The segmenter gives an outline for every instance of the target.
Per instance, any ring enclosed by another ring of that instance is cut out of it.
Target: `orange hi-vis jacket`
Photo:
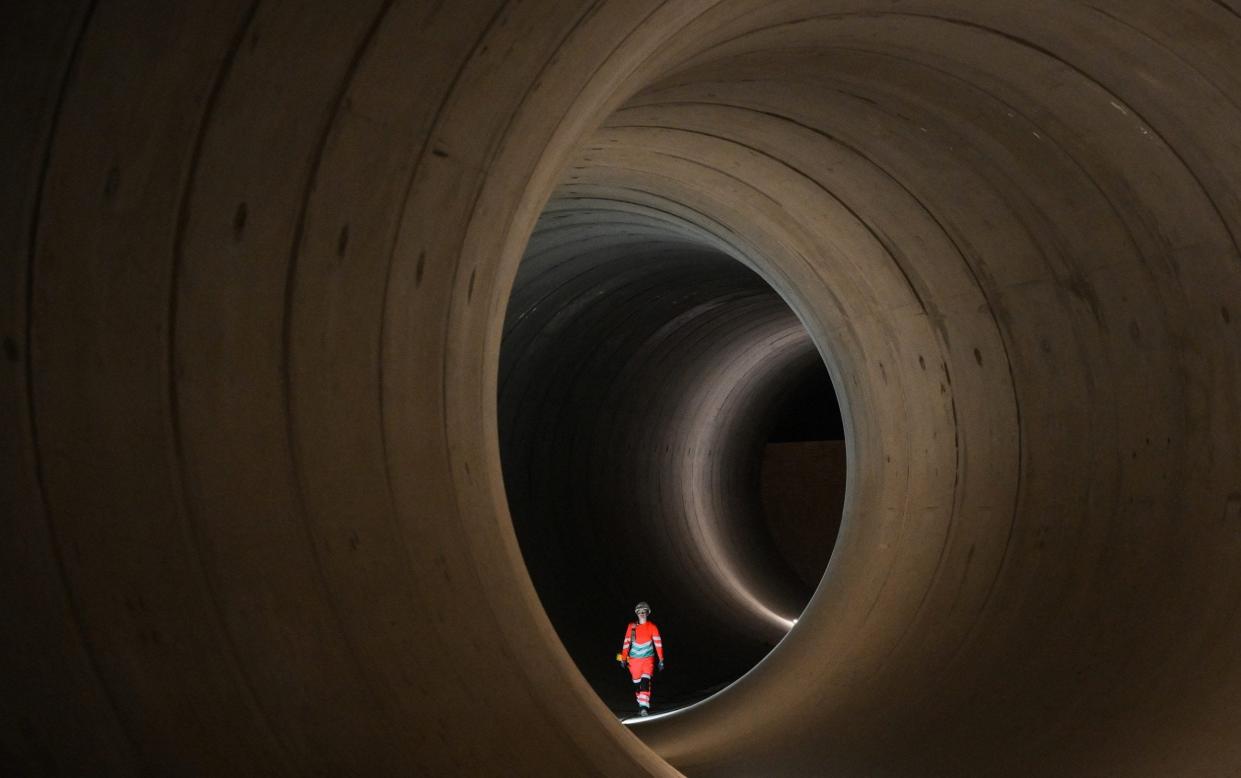
[[[627,627],[621,653],[622,660],[627,660],[631,658],[649,658],[655,656],[662,662],[664,658],[662,643],[659,631],[655,624],[648,620],[645,624],[631,623]]]

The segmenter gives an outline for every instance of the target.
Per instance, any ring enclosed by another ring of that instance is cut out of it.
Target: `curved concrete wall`
[[[32,774],[577,774],[1108,775],[1229,774],[1241,769],[1241,384],[1241,146],[1241,9],[1233,2],[859,0],[626,2],[80,3],[65,1],[5,9],[3,82],[4,395],[6,535],[0,553],[7,633],[0,701],[4,761]],[[525,571],[505,506],[494,417],[505,298],[537,216],[557,188],[670,213],[705,245],[748,259],[787,300],[826,357],[846,415],[850,481],[843,531],[825,577],[798,625],[759,668],[702,706],[628,732],[614,722],[561,650]]]

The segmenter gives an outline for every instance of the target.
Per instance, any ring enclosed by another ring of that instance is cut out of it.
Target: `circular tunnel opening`
[[[836,540],[845,489],[844,433],[835,391],[817,347],[790,307],[748,263],[682,224],[615,202],[565,197],[551,201],[532,235],[509,300],[502,341],[497,409],[504,481],[516,535],[540,600],[579,671],[610,708],[623,717],[635,709],[630,677],[614,661],[638,600],[650,601],[664,641],[668,670],[655,678],[653,708],[656,713],[690,705],[725,687],[756,665],[788,633],[818,585]]]

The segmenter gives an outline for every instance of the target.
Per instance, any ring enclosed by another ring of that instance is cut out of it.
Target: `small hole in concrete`
[[[120,171],[118,166],[114,165],[108,170],[105,181],[104,190],[105,199],[111,200],[117,192],[119,188]]]
[[[347,250],[349,239],[349,225],[345,224],[341,229],[339,233],[336,250],[337,256],[343,258]]]
[[[240,240],[244,232],[248,219],[248,210],[246,202],[242,202],[238,206],[235,212],[232,224],[234,241]]]

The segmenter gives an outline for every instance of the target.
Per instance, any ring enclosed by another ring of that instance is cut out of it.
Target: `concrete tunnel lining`
[[[406,4],[66,3],[6,10],[3,136],[4,329],[9,531],[0,547],[5,610],[17,638],[4,646],[2,765],[38,774],[239,773],[603,774],[1152,775],[1231,772],[1241,768],[1241,602],[1239,293],[1241,10],[1230,0],[1181,3],[820,0]],[[839,545],[797,629],[739,683],[692,710],[628,732],[614,721],[562,649],[524,568],[502,488],[495,401],[505,302],[536,220],[553,194],[622,200],[691,226],[696,238],[751,258],[806,326],[836,382],[848,426],[849,490]]]

